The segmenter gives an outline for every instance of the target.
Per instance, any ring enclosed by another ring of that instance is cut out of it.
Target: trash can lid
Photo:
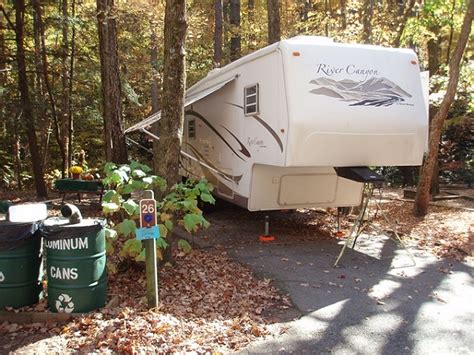
[[[40,223],[36,222],[20,223],[15,223],[8,221],[0,221],[0,250],[10,249],[18,246],[28,239],[36,235],[36,233],[39,229]]]
[[[41,228],[78,228],[94,226],[105,226],[105,218],[86,218],[82,219],[80,223],[74,224],[69,223],[69,218],[61,217],[51,217],[44,220],[42,224]]]
[[[10,236],[20,234],[24,231],[28,231],[29,233],[34,234],[38,230],[40,226],[40,222],[29,222],[19,223],[11,222],[7,220],[0,220],[0,239],[5,236]]]
[[[80,223],[72,224],[69,222],[69,218],[59,217],[52,217],[43,221],[40,227],[42,235],[47,239],[57,239],[74,238],[86,234],[99,231],[105,227],[106,223],[106,218],[84,218]]]

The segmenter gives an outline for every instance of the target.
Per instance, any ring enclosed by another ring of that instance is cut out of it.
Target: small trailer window
[[[195,119],[189,119],[188,122],[188,138],[195,138],[196,133],[195,124]]]
[[[245,115],[259,114],[259,88],[258,84],[255,84],[244,88],[244,111]]]

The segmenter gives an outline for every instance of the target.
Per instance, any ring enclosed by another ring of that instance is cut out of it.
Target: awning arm
[[[124,133],[125,134],[138,130],[145,128],[161,120],[161,111],[160,111],[151,115],[147,118],[140,122],[134,125],[133,125],[125,130]]]
[[[159,137],[152,133],[148,131],[144,128],[140,128],[140,131],[148,135],[154,139],[156,140],[160,140],[160,137]]]
[[[150,149],[137,142],[132,139],[128,137],[125,137],[126,141],[130,142],[130,143],[134,144],[140,148],[150,153],[152,153],[154,152]]]

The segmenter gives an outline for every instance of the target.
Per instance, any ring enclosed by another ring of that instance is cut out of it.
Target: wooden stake
[[[149,309],[157,308],[159,303],[158,288],[158,272],[157,267],[156,244],[156,239],[148,239],[143,241],[145,248],[146,279],[147,283],[147,300]],[[143,194],[143,199],[154,199],[154,192],[151,190],[146,190]]]

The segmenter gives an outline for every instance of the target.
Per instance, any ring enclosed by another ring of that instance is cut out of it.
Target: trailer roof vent
[[[259,112],[259,86],[258,84],[254,84],[244,88],[244,112],[246,116],[251,115],[258,114]]]

